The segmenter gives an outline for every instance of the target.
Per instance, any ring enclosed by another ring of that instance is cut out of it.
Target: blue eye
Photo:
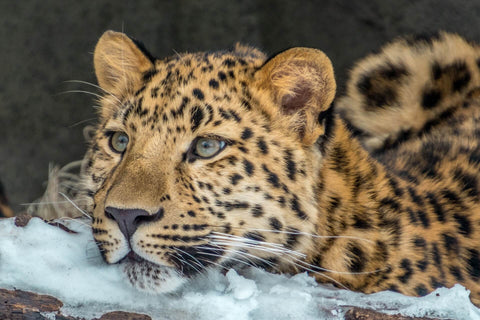
[[[195,155],[201,158],[210,158],[214,156],[220,152],[222,150],[223,150],[226,145],[225,141],[209,138],[200,138],[195,141],[193,152]]]
[[[123,132],[115,132],[111,135],[110,140],[110,146],[115,152],[122,153],[126,150],[129,140],[129,138],[127,134]]]

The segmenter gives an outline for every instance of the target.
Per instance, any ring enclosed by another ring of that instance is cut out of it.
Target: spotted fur
[[[107,263],[122,263],[132,284],[144,290],[170,291],[181,285],[187,277],[211,266],[222,268],[257,265],[273,272],[292,273],[308,271],[319,281],[367,293],[390,289],[410,295],[423,295],[438,287],[461,283],[471,290],[474,303],[480,303],[480,238],[476,236],[480,227],[479,187],[478,106],[476,90],[479,83],[478,50],[457,36],[443,33],[432,39],[401,39],[387,46],[379,53],[362,60],[353,71],[347,94],[337,105],[342,118],[331,107],[335,89],[333,70],[327,56],[315,49],[293,48],[268,59],[258,50],[238,45],[229,51],[183,54],[163,59],[155,59],[122,33],[106,32],[95,49],[95,67],[99,84],[105,93],[101,103],[100,120],[83,169],[85,195],[92,201],[86,208],[93,218],[93,235]],[[210,158],[199,157],[192,149],[198,139],[204,137],[224,142],[224,148]],[[120,152],[111,144],[114,132],[124,132],[129,139],[126,149]]]

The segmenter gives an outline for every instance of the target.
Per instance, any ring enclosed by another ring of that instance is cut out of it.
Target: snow
[[[270,274],[258,269],[250,268],[239,274],[233,269],[224,274],[216,270],[211,270],[192,279],[174,294],[163,294],[153,295],[140,292],[131,287],[124,277],[119,265],[106,265],[102,260],[94,242],[88,224],[79,220],[64,220],[64,224],[79,233],[73,234],[49,225],[37,218],[32,218],[26,227],[16,227],[13,219],[0,219],[0,288],[28,290],[57,297],[64,303],[63,314],[91,319],[110,311],[119,310],[149,314],[154,319],[340,319],[350,305],[411,316],[427,316],[444,318],[480,320],[480,311],[469,300],[469,291],[458,284],[451,289],[441,288],[422,298],[408,297],[394,292],[382,292],[370,295],[361,294],[319,285],[305,273],[292,276]]]

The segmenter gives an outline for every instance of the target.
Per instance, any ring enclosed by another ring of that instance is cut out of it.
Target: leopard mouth
[[[137,253],[132,250],[130,250],[130,251],[125,257],[121,259],[118,263],[122,264],[125,263],[145,263],[143,262],[151,263],[137,254]]]
[[[141,257],[132,250],[118,263],[123,265],[123,271],[131,285],[140,291],[144,291],[150,293],[167,293],[176,291],[187,281],[187,277],[173,267],[163,266],[149,261]]]
[[[203,245],[179,248],[173,252],[166,253],[166,257],[170,265],[164,265],[149,260],[142,257],[132,249],[118,263],[123,265],[123,269],[130,283],[139,290],[156,293],[164,293],[174,291],[180,287],[189,279],[202,272],[208,268],[214,266],[222,256],[224,250],[216,246],[207,245]]]

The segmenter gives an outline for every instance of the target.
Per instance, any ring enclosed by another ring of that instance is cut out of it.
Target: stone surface
[[[34,320],[47,320],[52,318],[45,313],[55,314],[55,320],[83,320],[80,318],[72,317],[61,314],[60,309],[63,305],[61,301],[51,296],[38,294],[20,290],[12,290],[0,289],[0,319],[19,320],[24,320],[29,319]],[[97,320],[151,320],[150,316],[142,314],[119,311],[115,311],[113,312],[106,313]]]
[[[345,315],[345,320],[441,320],[437,318],[415,317],[411,317],[399,315],[388,315],[375,311],[357,307],[353,307],[353,308],[347,311]],[[448,319],[443,319],[446,320]]]
[[[95,91],[93,87],[64,81],[75,80],[95,82],[92,64],[92,51],[97,40],[106,29],[122,30],[139,39],[157,56],[171,55],[176,52],[218,49],[228,47],[238,41],[257,46],[271,54],[292,46],[305,46],[322,48],[333,60],[341,90],[348,69],[354,61],[399,34],[431,32],[440,29],[457,32],[472,40],[480,41],[480,30],[477,26],[480,13],[480,2],[471,0],[406,0],[390,1],[378,0],[362,1],[340,0],[309,1],[267,0],[260,1],[186,0],[178,1],[156,0],[134,1],[101,0],[89,2],[75,2],[59,0],[0,1],[0,36],[2,40],[0,83],[0,133],[2,140],[0,147],[0,179],[4,184],[11,203],[17,213],[25,208],[19,204],[30,202],[41,195],[47,179],[49,162],[62,165],[82,157],[86,147],[82,133],[83,125],[94,123],[95,113],[95,97],[87,94],[62,92],[73,90]]]

